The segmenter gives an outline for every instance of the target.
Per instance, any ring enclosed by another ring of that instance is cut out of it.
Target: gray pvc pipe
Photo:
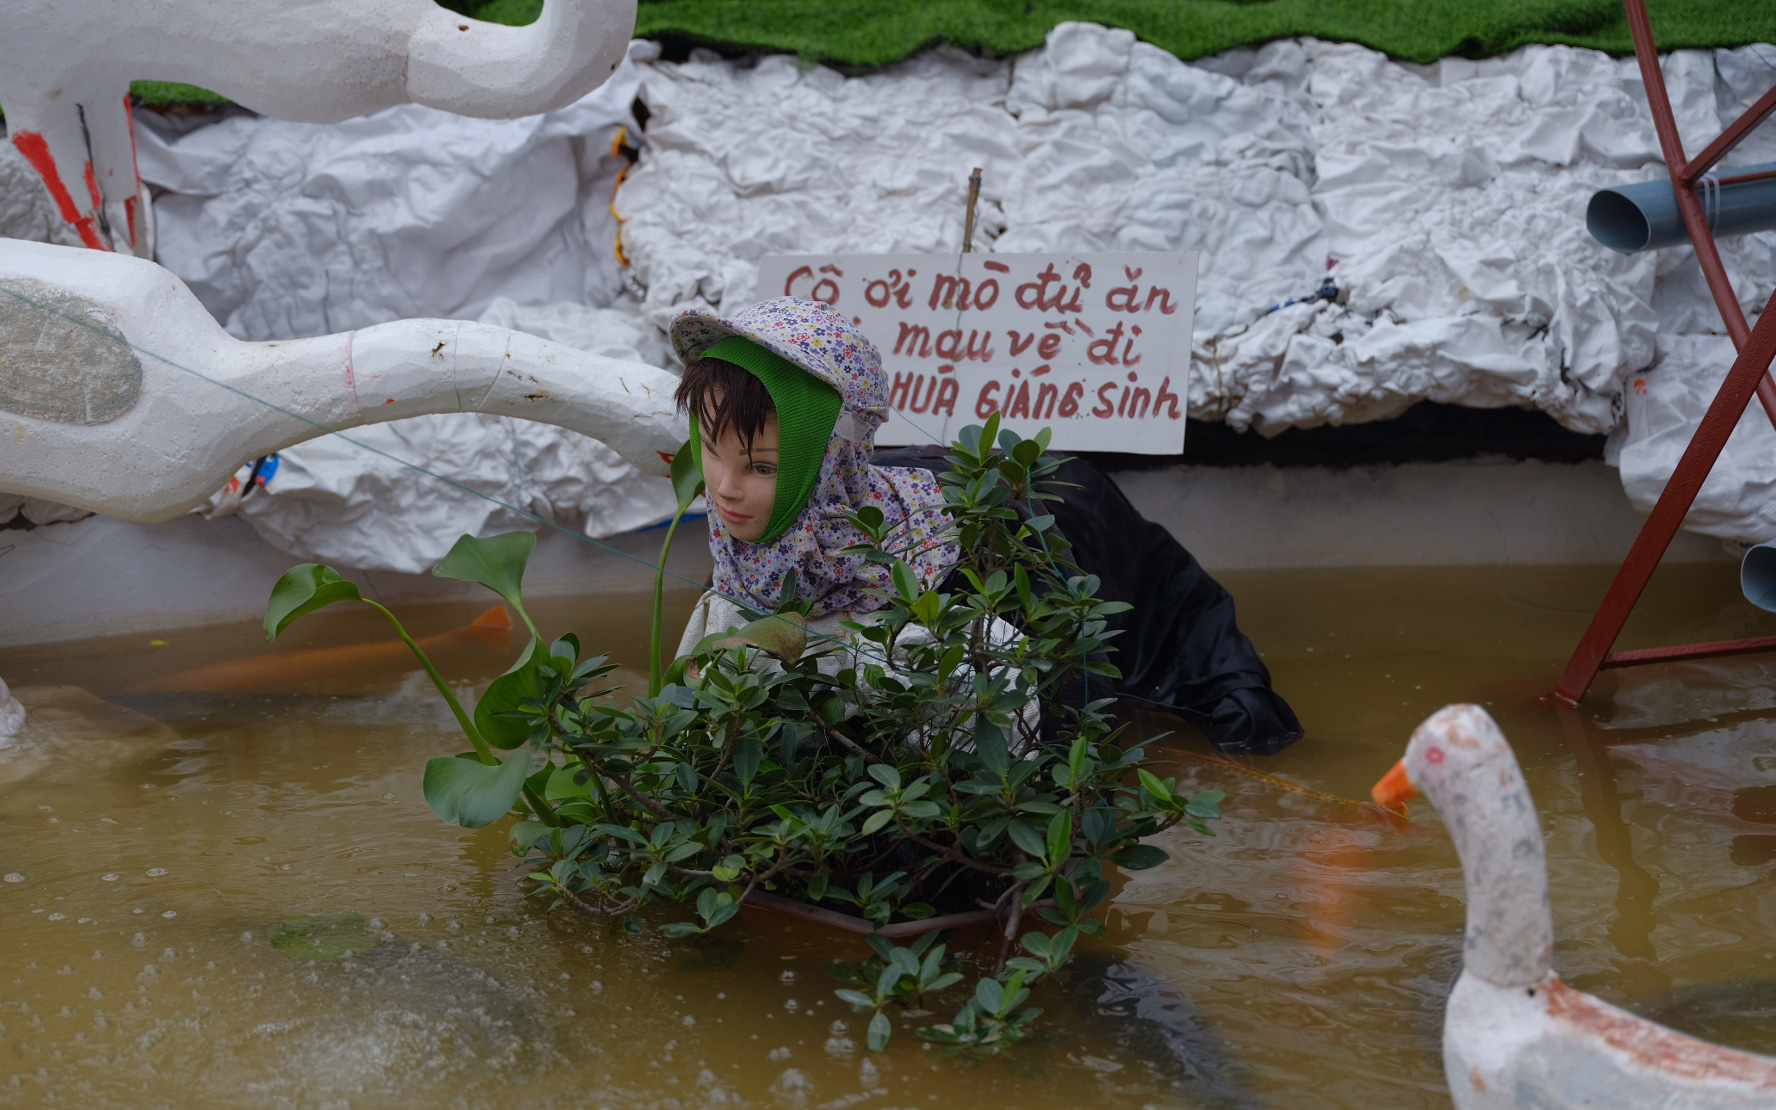
[[[1588,231],[1604,246],[1625,254],[1688,243],[1688,238],[1670,179],[1659,180],[1613,187],[1595,193],[1588,204],[1586,219]],[[1697,190],[1711,230],[1718,239],[1776,228],[1776,177]],[[1724,177],[1776,169],[1776,163],[1739,167],[1716,168],[1712,176]]]
[[[1752,546],[1744,554],[1741,567],[1741,585],[1744,596],[1751,604],[1767,611],[1776,612],[1776,544],[1766,543]]]

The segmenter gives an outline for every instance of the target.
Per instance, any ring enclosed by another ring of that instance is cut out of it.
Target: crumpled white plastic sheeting
[[[1592,192],[1658,156],[1647,113],[1624,91],[1619,64],[1599,52],[1533,46],[1484,63],[1450,59],[1423,70],[1394,63],[1360,46],[1307,43],[1307,94],[1316,105],[1314,202],[1324,217],[1331,279],[1341,289],[1338,299],[1284,309],[1229,335],[1202,337],[1203,380],[1231,382],[1220,398],[1230,423],[1267,429],[1392,417],[1420,399],[1488,407],[1518,404],[1541,408],[1575,431],[1606,432],[1620,419],[1622,377],[1652,360],[1654,261],[1610,253],[1585,232],[1584,209]]]
[[[42,179],[22,154],[5,137],[4,127],[0,125],[0,237],[80,247],[81,241],[73,227],[60,217],[43,184]]]
[[[1646,514],[1653,508],[1737,354],[1729,337],[1693,335],[1660,336],[1659,357],[1654,367],[1630,380],[1627,420],[1611,437],[1605,457],[1617,467],[1626,493],[1636,510]],[[1776,540],[1776,430],[1754,396],[1693,503],[1683,525],[1688,530],[1745,544]]]
[[[417,573],[433,566],[463,533],[485,536],[515,529],[538,529],[527,513],[598,538],[646,526],[669,518],[677,505],[669,479],[643,475],[602,443],[564,429],[514,418],[460,413],[416,417],[318,438],[280,452],[275,472],[266,484],[243,496],[236,482],[210,500],[208,516],[239,514],[268,542],[298,557],[355,567]],[[539,335],[616,359],[656,362],[664,354],[662,341],[631,312],[563,303],[527,307],[497,297],[480,321]]]
[[[863,253],[958,250],[964,229],[959,189],[973,165],[988,165],[977,239],[991,240],[1005,178],[1001,170],[1019,157],[1004,102],[1008,66],[949,50],[928,51],[883,72],[849,79],[826,67],[805,68],[788,55],[768,55],[749,67],[727,62],[707,50],[696,50],[687,64],[653,64],[642,75],[643,99],[650,111],[642,154],[616,198],[624,248],[646,293],[643,305],[648,319],[663,330],[679,307],[697,304],[740,306],[772,294],[755,288],[758,259],[768,254],[842,248]]]
[[[626,159],[611,152],[619,128],[631,124],[639,61],[657,55],[657,45],[637,41],[611,80],[576,103],[550,113],[513,120],[474,119],[415,105],[399,106],[329,126],[240,115],[174,136],[155,129],[152,113],[138,113],[138,156],[141,176],[162,192],[155,203],[158,260],[181,277],[232,335],[252,340],[305,337],[413,317],[474,318],[498,295],[531,304],[566,301],[595,306],[609,305],[621,287],[609,202]]]
[[[1659,149],[1633,61],[1567,47],[1530,46],[1496,59],[1408,66],[1360,46],[1291,39],[1186,63],[1119,30],[1071,22],[1055,27],[1042,50],[1002,63],[939,50],[855,80],[774,56],[749,67],[699,52],[683,65],[652,64],[641,84],[651,115],[642,159],[618,193],[623,240],[656,326],[689,305],[737,306],[778,291],[755,289],[758,258],[773,252],[954,251],[959,245],[967,170],[984,166],[981,244],[999,252],[1063,249],[1193,249],[1203,251],[1190,414],[1260,431],[1387,418],[1424,399],[1481,406],[1537,406],[1576,431],[1608,432],[1620,419],[1624,378],[1650,365],[1657,325],[1706,328],[1714,310],[1676,252],[1630,259],[1605,250],[1584,231],[1583,210],[1595,187],[1659,175]],[[1674,53],[1666,65],[1680,125],[1698,139],[1720,128],[1715,51]],[[1727,262],[1746,288],[1776,276],[1763,245],[1731,248]],[[1309,300],[1329,280],[1337,299]]]
[[[37,525],[75,521],[93,515],[90,511],[43,499],[5,493],[0,493],[0,526],[22,517],[28,524]]]
[[[1626,494],[1638,512],[1651,511],[1736,356],[1690,250],[1659,251],[1659,284],[1655,300],[1661,324],[1655,365],[1629,380],[1627,417],[1608,443],[1607,459],[1617,465]],[[1742,543],[1776,540],[1776,430],[1755,397],[1744,413],[1685,519],[1685,529]],[[1776,47],[1760,44],[1714,53],[1715,95],[1719,118],[1685,131],[1686,147],[1693,151],[1776,83]],[[1720,249],[1742,305],[1754,321],[1776,279],[1776,235],[1766,233],[1720,241]],[[1730,157],[1736,165],[1776,161],[1776,128],[1767,125],[1753,132]]]

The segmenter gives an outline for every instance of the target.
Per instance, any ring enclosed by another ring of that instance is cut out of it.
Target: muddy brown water
[[[157,676],[269,649],[245,626],[121,638],[0,654],[0,674],[17,687],[76,686],[158,717],[164,729],[52,692],[34,763],[0,789],[0,1106],[258,1107],[1430,1107],[1447,1105],[1438,1051],[1443,1000],[1458,971],[1463,899],[1460,871],[1436,813],[1424,805],[1398,830],[1371,811],[1204,761],[1205,744],[1181,733],[1152,745],[1171,773],[1230,794],[1216,836],[1167,835],[1172,863],[1120,879],[1104,937],[1034,1000],[1048,1011],[1036,1040],[993,1060],[940,1060],[903,1025],[886,1054],[861,1051],[862,1027],[833,996],[825,964],[861,953],[852,940],[754,916],[704,945],[628,936],[528,899],[499,831],[449,828],[427,811],[417,787],[422,761],[465,745],[416,673],[354,673],[267,695],[120,694]],[[1559,713],[1544,696],[1607,582],[1607,567],[1329,570],[1227,573],[1243,621],[1309,729],[1306,740],[1252,766],[1329,795],[1362,799],[1424,715],[1453,700],[1488,704],[1523,761],[1547,837],[1561,972],[1576,986],[1683,1029],[1740,1047],[1776,1053],[1776,657],[1611,672],[1581,711]],[[1731,565],[1664,569],[1622,646],[1776,632],[1776,621],[1739,601]],[[576,628],[594,649],[642,660],[647,599],[639,594],[537,605],[546,632]],[[296,960],[270,944],[281,921],[305,914],[361,914],[377,945],[343,961]],[[372,613],[324,612],[297,626],[278,649],[385,637]],[[456,642],[441,663],[465,692],[501,671],[510,655]],[[484,605],[412,610],[416,636],[460,627]],[[1144,715],[1136,727],[1154,735],[1178,723]]]

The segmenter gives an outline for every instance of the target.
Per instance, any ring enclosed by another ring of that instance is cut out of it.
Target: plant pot
[[[898,922],[878,928],[875,923],[861,917],[809,904],[761,891],[754,891],[742,904],[742,910],[806,921],[831,929],[860,935],[877,934],[896,942],[907,941],[930,932],[947,929],[955,931],[955,939],[951,944],[952,950],[972,948],[1001,933],[999,911],[986,909],[936,916],[922,920]],[[1030,910],[1042,906],[1052,906],[1052,900],[1044,899],[1028,909],[1019,918],[1019,934],[1042,923]]]

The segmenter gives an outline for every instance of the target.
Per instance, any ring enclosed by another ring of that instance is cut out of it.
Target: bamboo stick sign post
[[[823,301],[854,319],[880,350],[890,386],[892,414],[875,438],[883,446],[949,442],[962,427],[1001,412],[1004,425],[1025,436],[1051,426],[1056,448],[1174,455],[1183,451],[1197,263],[1196,253],[1107,252],[1070,254],[846,255],[769,256],[760,261],[759,297],[787,295]]]

